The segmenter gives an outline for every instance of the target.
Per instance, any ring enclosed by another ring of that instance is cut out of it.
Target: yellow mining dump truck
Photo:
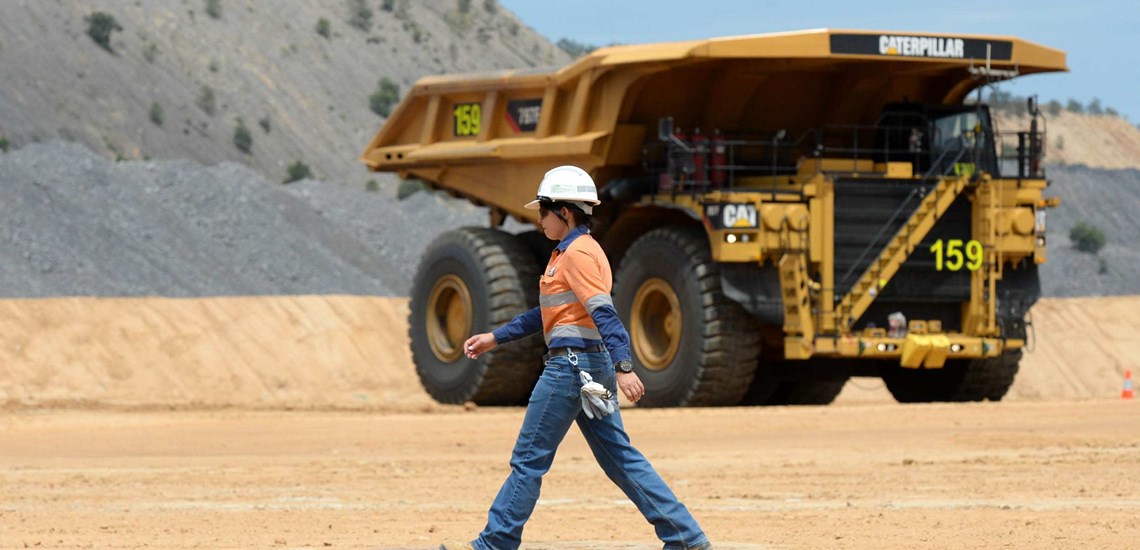
[[[552,246],[535,231],[512,235],[499,228],[507,217],[534,223],[536,214],[525,209],[545,171],[557,165],[578,164],[599,183],[602,207],[595,210],[596,234],[615,267],[614,304],[631,334],[635,368],[648,387],[643,406],[830,403],[850,376],[879,376],[899,402],[1000,400],[1013,381],[1028,336],[1024,316],[1040,294],[1038,266],[1046,260],[1045,210],[1058,202],[1042,195],[1048,185],[1041,165],[1045,122],[1031,101],[1032,126],[1024,131],[1000,132],[981,98],[984,86],[1019,75],[1067,70],[1063,52],[1011,37],[830,30],[811,31],[602,48],[561,69],[427,77],[418,81],[364,151],[362,160],[371,170],[394,171],[490,209],[489,228],[464,228],[444,234],[429,247],[419,267],[411,297],[410,336],[416,368],[429,394],[445,403],[513,404],[525,401],[541,369],[542,337],[501,347],[472,362],[460,350],[466,336],[494,328],[537,303],[537,279]]]

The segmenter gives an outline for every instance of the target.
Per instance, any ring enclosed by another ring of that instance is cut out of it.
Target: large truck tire
[[[896,400],[902,403],[939,402],[1000,401],[1014,382],[1022,355],[1022,349],[1007,350],[999,357],[983,359],[948,361],[942,369],[910,369],[895,365],[885,368],[882,376],[886,386]]]
[[[782,381],[774,392],[769,398],[766,404],[771,405],[826,405],[832,403],[842,390],[847,382],[846,378],[836,379],[804,381]]]
[[[621,262],[614,288],[615,306],[630,335],[634,367],[647,390],[639,405],[652,407],[736,405],[749,387],[760,351],[759,323],[739,305],[726,297],[721,288],[721,280],[716,264],[712,261],[706,234],[698,227],[666,227],[653,230],[639,238],[630,246]]]
[[[525,403],[541,371],[544,345],[540,334],[493,349],[473,361],[465,356],[461,345],[473,334],[490,331],[537,304],[539,269],[530,251],[514,236],[497,230],[484,228],[463,228],[442,234],[429,246],[418,268],[411,295],[409,321],[409,334],[413,359],[422,384],[432,397],[442,403],[456,404],[472,401],[481,405],[512,405]]]
[[[546,237],[542,230],[529,230],[514,235],[531,253],[540,269],[544,268],[547,264],[554,249],[558,243]]]
[[[833,373],[827,372],[837,370],[820,360],[809,359],[806,363],[801,361],[782,361],[759,365],[752,383],[740,403],[747,406],[764,405],[826,405],[832,403],[842,390],[849,378],[846,374]],[[809,376],[794,376],[794,372],[813,371]]]

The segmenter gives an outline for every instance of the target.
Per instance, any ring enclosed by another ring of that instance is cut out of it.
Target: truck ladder
[[[984,200],[989,213],[980,217],[981,229],[976,237],[980,239],[985,253],[985,260],[983,267],[971,273],[971,295],[966,314],[963,318],[963,332],[988,336],[998,336],[1000,332],[996,324],[996,308],[987,305],[988,297],[993,297],[996,303],[996,282],[1001,279],[1004,259],[997,245],[996,213],[1000,204],[999,199],[999,191],[992,180],[983,177],[977,196],[978,200]]]
[[[785,254],[779,259],[778,266],[784,312],[785,352],[785,359],[806,359],[812,357],[815,332],[810,293],[812,286],[807,271],[806,253],[801,251]]]
[[[967,175],[943,178],[924,198],[912,215],[883,249],[878,258],[874,260],[836,307],[837,324],[840,333],[848,333],[854,324],[868,308],[881,290],[896,273],[916,246],[921,242],[966,186],[971,178]]]

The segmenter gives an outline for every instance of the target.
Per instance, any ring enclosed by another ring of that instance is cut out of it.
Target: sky
[[[1140,2],[1113,0],[1026,1],[994,0],[949,2],[930,0],[847,1],[835,0],[498,0],[499,4],[514,12],[522,21],[553,42],[563,38],[595,46],[660,42],[821,28],[999,35],[1012,36],[1065,51],[1070,72],[1027,76],[1000,85],[1000,89],[1019,96],[1038,95],[1042,105],[1055,98],[1064,104],[1072,97],[1085,105],[1099,97],[1102,107],[1112,107],[1134,123],[1140,123],[1140,42]]]

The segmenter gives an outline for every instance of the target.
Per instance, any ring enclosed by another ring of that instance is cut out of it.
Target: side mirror
[[[1038,114],[1037,109],[1037,102],[1035,96],[1031,96],[1027,98],[1027,110],[1030,115],[1035,116]]]
[[[658,120],[658,139],[661,141],[668,142],[672,140],[674,131],[674,122],[672,117],[663,117]]]

